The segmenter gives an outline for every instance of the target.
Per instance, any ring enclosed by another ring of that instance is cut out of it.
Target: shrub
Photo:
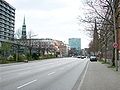
[[[38,60],[39,59],[39,55],[35,53],[34,54],[33,52],[32,57],[34,60]]]
[[[14,58],[11,54],[8,58],[7,56],[7,60],[10,61],[14,61]]]
[[[0,56],[0,63],[3,64],[8,63],[8,62],[5,57],[4,58],[1,54]]]
[[[22,62],[27,59],[25,55],[23,54],[21,55],[19,55],[19,60],[17,61]]]
[[[51,54],[47,54],[49,55],[43,55],[39,56],[40,61],[41,59],[45,59],[56,58],[56,56]]]
[[[28,60],[32,60],[32,56],[29,54],[27,54],[26,59]]]

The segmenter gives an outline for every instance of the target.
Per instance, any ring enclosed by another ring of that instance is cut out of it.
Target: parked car
[[[90,61],[97,61],[97,57],[95,56],[90,56]]]

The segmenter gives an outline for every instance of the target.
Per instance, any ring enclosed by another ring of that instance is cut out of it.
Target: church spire
[[[26,33],[26,29],[25,20],[25,15],[24,18],[22,28],[22,37],[20,38],[24,39],[27,39]]]
[[[23,25],[25,25],[25,15],[24,18]]]

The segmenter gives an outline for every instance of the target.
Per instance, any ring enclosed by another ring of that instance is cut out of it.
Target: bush
[[[27,59],[25,55],[23,54],[21,55],[19,55],[19,60],[17,61],[22,62]]]
[[[9,63],[6,59],[6,58],[1,55],[0,56],[0,63],[2,64]]]
[[[35,53],[34,54],[33,52],[32,57],[34,60],[38,60],[39,59],[39,55]]]
[[[46,55],[39,56],[40,61],[42,59],[46,59],[55,58],[57,56],[50,54]]]
[[[32,60],[32,56],[29,54],[27,54],[26,59],[28,60]]]
[[[50,54],[48,54],[47,57],[50,58],[55,58],[57,56]]]
[[[13,56],[11,54],[8,58],[7,56],[7,60],[10,61],[15,61]]]

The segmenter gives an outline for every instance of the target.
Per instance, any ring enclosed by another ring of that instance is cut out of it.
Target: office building
[[[15,18],[15,8],[8,3],[4,0],[0,0],[0,46],[2,42],[12,42],[14,39],[14,32]]]
[[[79,38],[69,38],[69,45],[71,50],[74,51],[75,56],[76,55],[80,54],[81,48],[81,39]]]

